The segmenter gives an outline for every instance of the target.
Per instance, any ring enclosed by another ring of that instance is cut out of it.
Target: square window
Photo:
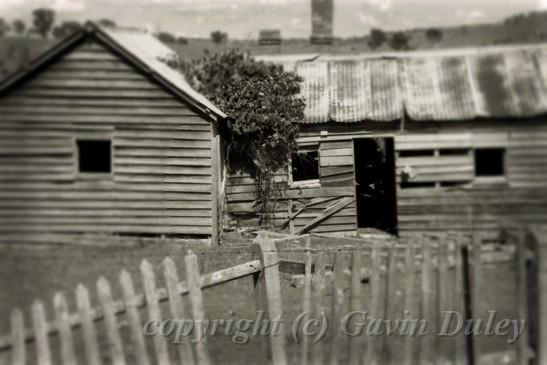
[[[78,152],[78,173],[111,173],[112,169],[111,148],[111,140],[78,140],[76,141]]]
[[[501,148],[485,148],[481,149],[475,149],[475,176],[480,177],[501,177],[505,175],[505,149]]]
[[[317,150],[312,151],[301,151],[292,154],[291,159],[292,163],[291,167],[292,177],[292,182],[297,182],[314,180],[318,180],[320,175],[319,170],[319,154]]]

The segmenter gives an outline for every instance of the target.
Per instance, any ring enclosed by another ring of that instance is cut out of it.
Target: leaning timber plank
[[[36,357],[37,355],[36,363],[39,365],[51,365],[51,354],[49,345],[48,334],[48,325],[46,321],[44,304],[40,301],[35,301],[32,307],[32,316],[34,333],[34,337],[36,344]],[[55,323],[53,326],[57,327]]]
[[[193,252],[189,251],[185,258],[186,278],[188,287],[191,306],[191,312],[194,323],[203,323],[205,316],[202,289],[200,283],[200,275],[197,256]],[[203,332],[203,336],[201,339],[196,337],[197,342],[195,347],[197,363],[201,365],[209,365],[211,362],[207,346],[207,334]],[[199,336],[201,331],[196,331],[195,336]]]
[[[149,365],[149,359],[146,344],[142,332],[142,324],[138,308],[138,304],[135,299],[136,299],[133,281],[130,273],[124,270],[122,270],[119,277],[119,281],[121,286],[129,325],[129,329],[131,336],[135,358],[138,365]]]
[[[97,337],[93,321],[92,307],[90,301],[88,289],[83,284],[79,284],[76,289],[76,295],[78,311],[82,328],[84,342],[86,361],[87,365],[100,365],[99,349],[97,341]]]
[[[304,227],[296,231],[297,236],[298,235],[306,233],[313,228],[350,204],[355,200],[352,198],[344,198],[337,203],[331,207],[325,210],[321,215],[314,219],[310,222]]]
[[[282,222],[281,226],[282,228],[286,226],[290,221],[294,219],[307,209],[311,207],[337,199],[336,197],[331,197],[327,198],[320,198],[312,199],[309,203],[305,204],[302,208],[298,209],[295,213],[291,214],[286,220]]]
[[[239,265],[211,273],[202,275],[200,279],[200,285],[202,289],[213,287],[240,278],[249,276],[261,271],[263,267],[260,260],[254,260]],[[112,311],[115,315],[119,315],[127,313],[127,309],[123,300],[112,301],[107,311]],[[57,326],[53,323],[46,323],[44,318],[44,324],[35,331],[40,334],[44,331],[45,335],[57,333]],[[92,310],[93,321],[97,321],[105,318],[106,312],[104,308],[97,308]],[[0,351],[11,347],[11,336],[2,336],[0,339]],[[135,307],[141,308],[146,305],[144,294],[138,294],[133,298]],[[161,288],[157,290],[159,302],[165,302],[168,298],[167,289]],[[189,292],[188,287],[186,282],[180,282],[178,288],[180,295],[187,295]],[[74,327],[81,324],[80,319],[78,314],[73,314],[70,319],[71,325]],[[27,330],[24,337],[28,340],[35,338],[35,333]],[[101,279],[101,290],[105,287],[105,279]],[[33,309],[33,313],[39,313],[35,316],[39,316],[40,309]],[[38,301],[37,307],[44,304]],[[109,287],[108,281],[106,284]]]
[[[147,260],[143,260],[140,266],[148,311],[150,320],[155,320],[161,323],[162,319],[161,308],[159,303],[159,299],[157,294],[156,281],[154,270],[152,266]],[[166,338],[158,335],[159,336],[154,336],[154,346],[156,353],[157,362],[161,365],[165,364],[168,365],[169,363],[168,351]]]
[[[59,292],[54,295],[54,307],[56,314],[56,319],[59,329],[61,348],[61,357],[64,365],[76,364],[76,356],[74,350],[73,334],[72,334],[67,301],[63,293]]]

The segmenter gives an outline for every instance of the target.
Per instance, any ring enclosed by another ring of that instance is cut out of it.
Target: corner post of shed
[[[536,364],[547,364],[547,227],[533,229],[533,248],[535,255],[535,277],[534,279],[536,300],[535,301],[534,315],[537,315],[538,321],[536,334],[537,338],[535,342],[537,347]],[[534,290],[531,291],[533,296]]]
[[[212,181],[211,197],[212,205],[212,232],[211,238],[212,244],[217,245],[220,243],[222,205],[224,197],[224,188],[222,180],[223,171],[222,150],[221,137],[219,131],[219,121],[212,122],[212,137],[211,141],[212,145],[211,149],[212,169],[211,173]]]

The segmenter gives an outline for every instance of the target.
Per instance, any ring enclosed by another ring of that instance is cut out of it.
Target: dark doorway
[[[397,235],[396,187],[395,163],[394,154],[394,138],[367,138],[365,139],[358,139],[354,141],[354,153],[358,224],[358,228],[374,228]]]

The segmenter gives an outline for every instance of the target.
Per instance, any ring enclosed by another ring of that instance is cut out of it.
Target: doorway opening
[[[394,146],[394,138],[367,138],[354,140],[354,158],[357,208],[357,222],[359,228],[373,228],[397,235],[397,215],[396,182]]]

